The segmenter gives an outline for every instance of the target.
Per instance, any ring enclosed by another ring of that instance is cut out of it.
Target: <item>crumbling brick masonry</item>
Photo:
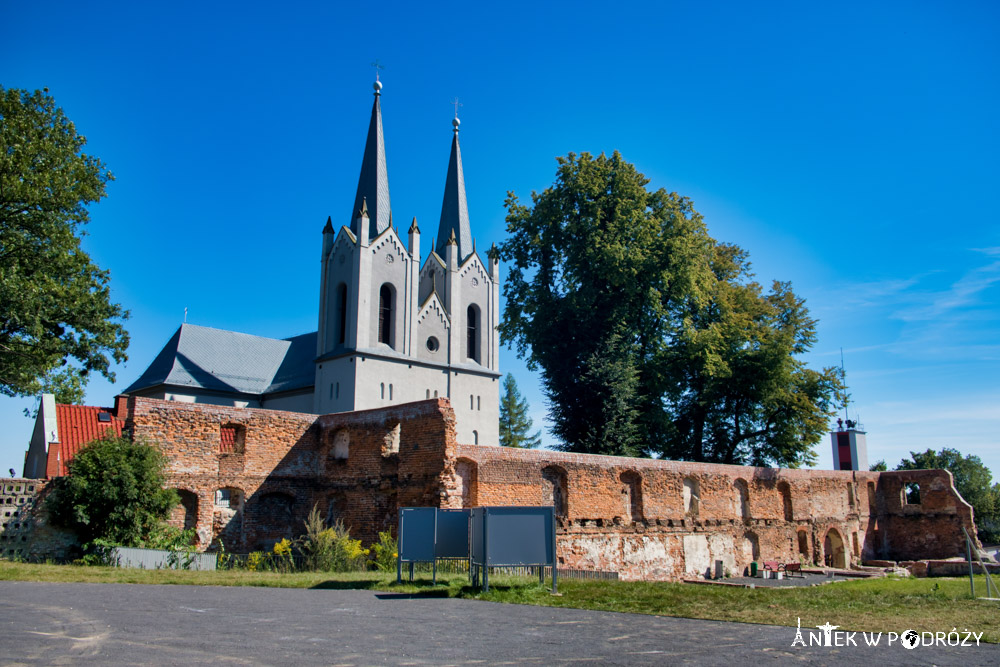
[[[376,540],[378,530],[394,529],[399,506],[555,505],[558,518],[558,556],[564,567],[618,572],[626,579],[673,579],[706,574],[718,559],[733,573],[742,572],[752,560],[800,561],[848,568],[865,559],[909,559],[949,557],[962,553],[962,525],[974,535],[971,507],[957,494],[947,471],[875,472],[823,471],[758,468],[586,455],[459,444],[455,442],[455,415],[445,398],[373,410],[320,416],[267,410],[169,402],[132,396],[125,431],[161,445],[169,458],[169,482],[180,491],[182,501],[171,518],[175,525],[195,528],[201,549],[222,541],[230,552],[269,548],[277,540],[302,534],[305,517],[315,505],[331,523],[341,519],[365,544]]]

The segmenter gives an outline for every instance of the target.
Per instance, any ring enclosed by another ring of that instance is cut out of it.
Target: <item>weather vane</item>
[[[379,63],[378,58],[371,64],[376,70],[376,81],[379,81],[379,71],[385,69],[385,67]]]

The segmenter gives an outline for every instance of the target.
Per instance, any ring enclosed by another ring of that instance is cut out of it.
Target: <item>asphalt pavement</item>
[[[794,646],[796,628],[490,603],[471,600],[396,595],[365,591],[17,582],[0,582],[0,665],[205,665],[548,665],[565,664],[640,665],[772,663],[829,664],[871,659],[885,665],[1000,665],[1000,646],[905,648],[899,639],[890,646],[885,635],[877,647],[866,646],[859,632],[851,646],[846,634],[832,634],[831,646]],[[805,641],[820,630],[803,628]]]

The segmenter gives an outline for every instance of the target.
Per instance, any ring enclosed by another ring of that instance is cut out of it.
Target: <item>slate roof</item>
[[[389,190],[379,92],[376,88],[375,96],[354,206],[351,212],[350,227],[355,234],[361,234],[356,224],[359,212],[366,203],[369,217],[369,239],[374,239],[390,226],[391,214]]]
[[[452,142],[438,233],[437,246],[433,249],[442,257],[446,257],[446,248],[452,234],[454,232],[458,248],[458,263],[463,262],[474,250],[468,211],[460,146],[458,136],[458,128],[456,124]]]
[[[256,395],[312,387],[315,377],[314,362],[316,347],[316,332],[281,340],[188,324],[182,324],[147,369],[124,393],[128,393],[161,385],[167,385],[224,392]]]
[[[61,404],[56,404],[56,416],[59,441],[49,444],[47,473],[49,477],[62,476],[67,474],[66,465],[84,445],[102,436],[109,431],[120,436],[124,422],[116,418],[112,408]],[[57,456],[53,457],[52,448],[57,448]],[[106,414],[105,421],[101,421],[100,414]]]

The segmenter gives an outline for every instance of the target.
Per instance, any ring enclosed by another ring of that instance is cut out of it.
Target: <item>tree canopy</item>
[[[928,449],[924,452],[911,452],[911,458],[902,460],[896,470],[945,469],[952,473],[956,490],[973,507],[975,521],[982,540],[987,542],[1000,541],[1000,483],[991,485],[992,477],[991,471],[984,465],[979,457],[974,455],[963,456],[959,451],[951,448],[943,448],[939,451]]]
[[[109,273],[97,267],[81,246],[80,237],[89,218],[87,206],[106,197],[105,186],[113,177],[100,160],[82,152],[86,141],[47,92],[0,88],[0,313],[0,393],[10,396],[34,395],[46,390],[58,394],[61,401],[80,400],[88,374],[95,371],[112,380],[111,361],[124,362],[129,338],[122,324],[129,313],[110,300]]]
[[[664,190],[648,191],[648,180],[616,152],[612,156],[581,154],[560,158],[555,183],[524,206],[512,192],[506,200],[508,237],[499,250],[509,266],[501,339],[542,372],[543,387],[549,400],[554,432],[565,450],[618,455],[660,455],[675,459],[796,466],[813,460],[812,445],[820,439],[841,386],[835,370],[812,371],[796,358],[815,342],[815,323],[787,283],[775,282],[767,293],[753,280],[746,252],[735,246],[715,242],[689,199]]]
[[[504,392],[500,400],[500,412],[499,429],[500,445],[518,448],[535,448],[541,444],[541,432],[530,433],[533,427],[533,421],[529,415],[529,406],[527,400],[522,398],[515,379],[509,372],[504,378],[503,386]]]
[[[74,530],[84,543],[98,539],[125,546],[140,546],[162,533],[162,522],[180,499],[175,491],[163,488],[166,458],[156,446],[142,443],[135,443],[124,437],[110,436],[92,442],[81,448],[68,464],[68,475],[55,479],[53,491],[46,501],[48,512],[56,524]]]

